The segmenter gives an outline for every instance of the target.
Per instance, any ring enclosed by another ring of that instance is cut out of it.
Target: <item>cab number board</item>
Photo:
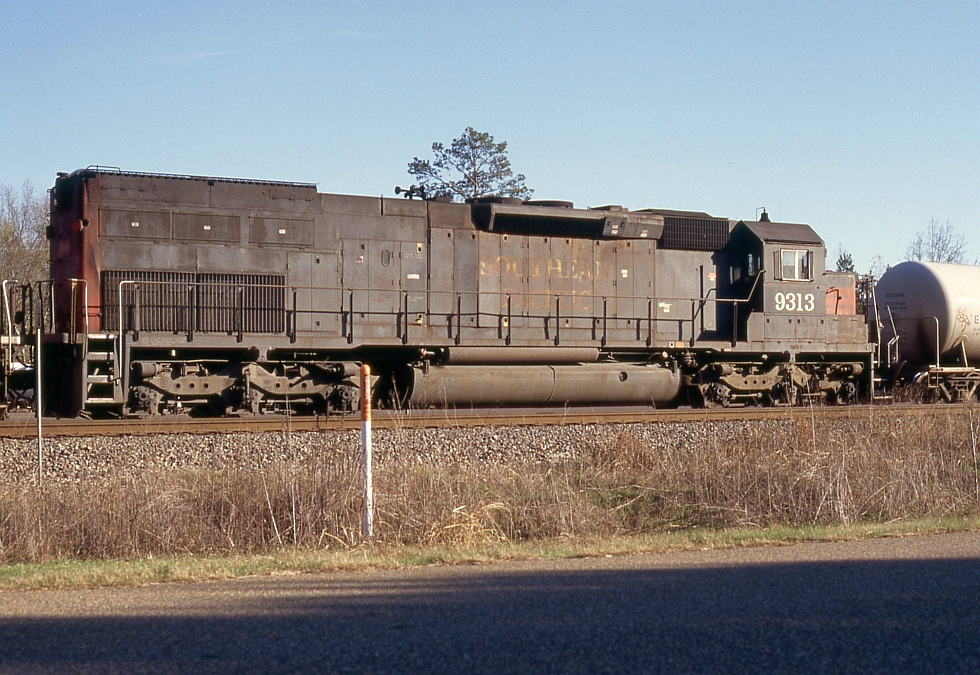
[[[777,292],[774,298],[776,311],[801,312],[811,312],[815,310],[815,296],[811,293],[787,293]]]

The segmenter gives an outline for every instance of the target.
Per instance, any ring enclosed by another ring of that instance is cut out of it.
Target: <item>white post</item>
[[[41,358],[42,330],[39,322],[36,328],[35,369],[36,380],[35,383],[35,398],[37,422],[37,453],[38,475],[38,485],[41,486],[43,479],[43,445],[42,422],[42,379]]]
[[[364,507],[362,528],[363,536],[367,539],[373,538],[373,501],[372,448],[371,411],[371,391],[370,368],[368,364],[362,364],[360,372],[360,386],[362,422],[361,427],[362,453],[362,478]]]

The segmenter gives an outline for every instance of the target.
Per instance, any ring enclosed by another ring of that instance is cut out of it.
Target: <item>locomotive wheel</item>
[[[801,404],[802,400],[802,392],[792,381],[776,384],[771,393],[772,400],[775,405],[788,406],[793,406]]]
[[[130,397],[130,408],[132,412],[141,415],[149,415],[151,416],[159,414],[159,409],[162,396],[159,392],[149,387],[141,386],[137,386],[132,389]]]
[[[836,394],[836,403],[840,405],[848,405],[856,402],[858,395],[858,388],[856,383],[849,381],[845,381],[840,386]]]
[[[704,399],[708,407],[717,407],[728,408],[731,402],[731,390],[727,385],[720,383],[712,383],[706,386],[704,393]]]
[[[208,399],[208,408],[211,416],[219,417],[223,417],[227,415],[231,412],[231,407],[223,396],[213,396]]]

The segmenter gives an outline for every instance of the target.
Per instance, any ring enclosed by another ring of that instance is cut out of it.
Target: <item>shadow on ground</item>
[[[492,568],[443,569],[434,575],[392,574],[379,580],[362,575],[310,575],[115,591],[131,605],[114,607],[115,614],[145,614],[134,617],[0,620],[0,672],[180,673],[365,672],[547,673],[646,672],[980,672],[980,559],[924,561],[807,563],[715,568],[513,573]],[[156,610],[151,597],[168,599]]]

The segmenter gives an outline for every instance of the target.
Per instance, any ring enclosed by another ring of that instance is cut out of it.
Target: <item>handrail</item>
[[[117,376],[122,373],[122,348],[123,326],[123,286],[128,285],[134,286],[134,290],[138,292],[140,282],[132,280],[122,280],[119,284],[119,292],[118,296],[119,310],[118,316],[119,322],[119,330],[116,338],[114,344],[115,367]]]
[[[3,280],[2,284],[3,300],[3,305],[9,333],[8,332],[8,337],[14,337],[14,331],[9,297],[8,284],[20,284],[19,280]]]
[[[7,343],[5,346],[6,358],[4,367],[9,369],[13,356],[13,349],[14,327],[13,323],[9,297],[8,284],[13,283],[20,283],[16,280],[5,280],[2,282],[3,302],[5,315],[9,332]],[[6,398],[6,391],[4,395]]]
[[[738,308],[740,304],[747,304],[752,301],[755,291],[758,286],[760,281],[767,271],[763,269],[758,272],[748,295],[745,299],[732,299],[733,307],[733,316],[732,337],[731,342],[733,347],[736,346],[738,338]],[[717,301],[725,301],[724,300],[715,300]]]
[[[2,282],[3,300],[3,305],[9,333],[7,337],[5,348],[5,353],[6,357],[4,363],[3,396],[5,402],[9,398],[9,380],[7,376],[13,360],[14,326],[13,324],[8,288],[8,284],[17,280],[5,280]]]
[[[499,336],[501,340],[516,339],[516,327],[531,321],[542,321],[546,338],[560,344],[564,325],[571,320],[572,330],[585,329],[590,319],[595,341],[609,340],[611,332],[633,330],[636,339],[652,345],[656,326],[670,325],[669,335],[677,331],[676,340],[696,344],[699,337],[697,322],[705,319],[707,303],[733,306],[732,339],[736,344],[739,338],[739,307],[756,302],[755,296],[767,273],[760,269],[745,298],[719,298],[717,286],[700,297],[626,296],[593,296],[574,292],[520,293],[504,290],[493,292],[419,289],[418,298],[405,289],[311,286],[296,286],[279,283],[244,284],[240,281],[120,280],[116,305],[118,329],[121,335],[127,330],[125,310],[133,305],[133,297],[124,295],[127,286],[172,288],[189,292],[189,311],[198,312],[212,308],[228,314],[202,325],[195,316],[188,317],[188,326],[167,313],[169,305],[163,296],[152,295],[153,301],[137,310],[143,315],[148,311],[154,312],[151,322],[141,321],[140,329],[186,332],[227,332],[240,340],[250,329],[260,333],[285,335],[295,342],[303,315],[331,316],[339,318],[341,336],[354,343],[354,323],[377,324],[392,316],[401,338],[411,334],[409,311],[426,315],[428,326],[445,319],[451,331],[448,337],[460,343],[463,325],[476,329],[508,324]],[[258,309],[286,319],[261,318],[257,324],[245,319]],[[680,311],[668,316],[660,312],[656,305],[675,305]],[[375,300],[391,295],[393,304],[376,305]],[[211,293],[208,289],[225,289],[231,293]],[[619,303],[615,312],[610,305],[611,300]],[[324,302],[325,297],[337,297],[335,301]],[[355,313],[366,317],[356,322]],[[685,303],[690,305],[690,312],[684,310]],[[355,312],[355,301],[361,310]],[[464,314],[471,319],[463,322]]]
[[[895,325],[894,318],[892,311],[891,306],[886,304],[886,306],[892,331],[892,338],[890,339],[886,348],[888,353],[889,365],[892,363],[897,363],[899,356],[898,344],[899,342],[899,334]],[[894,347],[894,358],[892,358],[892,347]],[[879,343],[880,341],[880,330],[879,332]]]
[[[936,368],[938,369],[940,366],[941,357],[940,359],[940,323],[938,317],[935,316],[928,317],[926,318],[931,318],[935,321],[936,325]]]

